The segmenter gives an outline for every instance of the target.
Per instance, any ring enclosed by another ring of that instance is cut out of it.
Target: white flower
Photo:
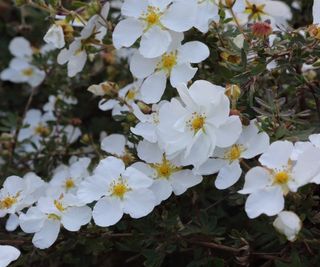
[[[294,149],[293,143],[286,141],[278,141],[271,144],[268,150],[260,157],[259,161],[265,167],[255,167],[248,171],[245,178],[245,183],[243,189],[238,192],[242,194],[250,194],[246,201],[245,210],[250,218],[254,218],[263,213],[269,216],[277,215],[284,207],[284,196],[289,192],[296,192],[298,188],[310,182],[319,167],[320,150],[316,148],[312,147],[299,155],[296,161],[294,161],[290,158]]]
[[[51,246],[57,238],[60,230],[60,225],[62,224],[64,228],[70,231],[77,231],[84,225],[88,224],[91,219],[91,209],[87,206],[78,206],[78,199],[68,193],[67,195],[51,196],[40,198],[36,207],[29,208],[26,214],[22,213],[20,214],[19,219],[21,229],[26,233],[35,233],[32,240],[34,246],[41,249],[45,249]]]
[[[8,266],[11,262],[17,260],[19,257],[21,253],[19,250],[14,247],[7,245],[0,245],[0,267],[4,267]]]
[[[272,25],[275,26],[281,24],[286,25],[288,20],[292,19],[292,14],[290,9],[288,5],[283,2],[279,1],[271,0],[237,0],[232,8],[236,14],[237,19],[239,23],[244,24],[250,21],[252,22],[270,20]]]
[[[286,236],[287,239],[292,242],[295,241],[302,227],[302,223],[300,219],[294,212],[288,211],[283,211],[278,214],[278,215],[273,224],[277,231]]]
[[[68,70],[68,76],[73,77],[83,69],[88,57],[86,49],[91,46],[96,47],[100,47],[97,45],[102,44],[102,40],[107,32],[107,27],[104,22],[102,18],[106,19],[108,15],[109,9],[109,3],[107,2],[103,8],[100,15],[94,15],[88,22],[82,30],[80,34],[80,37],[76,37],[67,50],[67,47],[60,51],[57,59],[58,63],[62,65],[68,62],[67,66]]]
[[[320,0],[314,0],[313,9],[313,24],[320,24]]]
[[[15,57],[10,61],[9,68],[3,70],[0,74],[0,79],[10,81],[14,83],[23,83],[28,82],[33,88],[41,84],[45,77],[45,72],[40,70],[34,66],[30,63],[32,59],[33,52],[29,41],[22,37],[16,37],[12,39],[9,45],[9,50]]]
[[[120,134],[111,134],[111,135],[104,137],[101,142],[101,149],[106,152],[112,155],[121,159],[126,163],[126,159],[130,159],[131,155],[132,156],[128,149],[133,147],[133,144],[127,140],[125,136]]]
[[[130,62],[130,70],[134,76],[141,79],[146,78],[141,87],[141,99],[147,104],[159,102],[165,90],[167,78],[170,78],[170,82],[173,87],[175,87],[180,83],[186,83],[192,79],[197,71],[197,68],[192,68],[191,63],[199,63],[206,59],[209,55],[209,50],[206,45],[198,41],[187,42],[181,46],[181,42],[183,38],[183,34],[174,34],[172,42],[173,42],[167,51],[162,56],[153,58],[152,59],[143,57],[139,52],[133,56]]]
[[[150,114],[144,114],[137,105],[134,104],[132,105],[133,109],[133,114],[137,117],[140,122],[134,127],[131,127],[131,132],[135,134],[136,135],[141,136],[148,141],[152,143],[156,143],[158,139],[157,134],[157,129],[159,121],[159,110],[161,106],[162,105],[168,101],[162,101],[158,104],[154,104],[152,107],[152,113]]]
[[[174,98],[168,103],[163,104],[160,108],[159,112],[158,137],[160,145],[169,157],[180,154],[182,162],[186,165],[191,164],[198,167],[204,163],[207,159],[213,155],[213,152],[216,147],[226,148],[234,144],[241,134],[242,126],[238,116],[229,116],[230,108],[229,99],[225,96],[223,87],[217,86],[203,80],[198,80],[189,89],[184,85],[179,85],[177,88],[182,101],[181,102]]]
[[[184,193],[187,189],[194,186],[198,184],[202,181],[202,176],[193,174],[192,170],[187,169],[183,169],[181,165],[175,160],[171,160],[167,159],[166,155],[159,149],[158,145],[144,140],[139,143],[137,149],[139,158],[145,161],[147,163],[140,162],[134,163],[132,166],[154,180],[154,181],[150,188],[154,193],[156,197],[156,203],[157,205],[168,198],[169,198],[173,191],[175,195],[180,195]]]
[[[9,68],[6,69],[1,72],[0,77],[2,80],[6,80],[15,83],[28,83],[30,86],[35,87],[41,84],[45,77],[45,72],[32,65],[25,59],[17,58],[15,58],[10,61]]]
[[[7,214],[14,214],[31,205],[36,202],[43,192],[45,185],[44,181],[39,177],[33,173],[27,173],[23,178],[16,176],[10,176],[6,178],[0,191],[0,217],[3,217]]]
[[[241,159],[250,159],[264,152],[268,149],[269,145],[269,137],[266,133],[262,132],[260,133],[255,121],[251,121],[250,126],[244,127],[241,135],[237,141],[231,147],[225,148],[219,148],[215,149],[213,156],[199,168],[196,172],[206,175],[209,175],[214,173],[219,172],[219,173],[215,181],[215,186],[219,189],[225,189],[231,186],[237,182],[241,176],[242,172],[240,165]]]
[[[118,93],[118,98],[122,100],[120,101],[116,99],[111,99],[107,100],[103,99],[99,102],[99,108],[104,111],[111,110],[112,110],[112,116],[122,115],[124,111],[125,112],[131,111],[130,110],[129,106],[131,106],[136,100],[140,100],[141,98],[141,88],[142,80],[137,80],[132,83],[120,89]],[[104,91],[103,87],[103,83],[97,86],[100,86],[98,87],[89,87],[88,91],[95,91],[97,95],[102,95],[103,90]],[[98,93],[101,92],[101,94]]]
[[[26,115],[23,122],[23,128],[21,128],[18,137],[18,141],[21,142],[25,140],[31,141],[36,147],[36,148],[40,149],[41,145],[41,141],[42,139],[50,134],[50,129],[47,123],[48,119],[47,117],[43,116],[40,110],[32,109],[30,109],[26,114]],[[23,145],[23,147],[26,152],[33,152],[35,149],[31,144],[27,143]]]
[[[59,49],[63,48],[65,45],[65,41],[63,29],[61,25],[57,24],[53,24],[49,29],[43,38],[46,43],[51,44],[55,47]]]
[[[67,125],[65,126],[59,125],[53,128],[53,133],[55,130],[58,134],[59,132],[59,139],[62,143],[63,139],[63,137],[66,137],[66,142],[69,144],[71,144],[77,141],[81,135],[81,131],[79,127],[76,127],[72,125]]]
[[[57,96],[53,95],[50,95],[48,99],[48,101],[43,107],[43,109],[45,112],[44,116],[50,120],[56,120],[56,115],[55,117],[54,113],[56,110],[56,106],[57,102],[61,101],[62,102],[65,104],[70,105],[76,105],[78,102],[79,101],[75,98],[71,96],[70,97],[63,94],[58,94]]]
[[[188,0],[177,2],[178,1],[166,0],[157,1],[151,0],[126,0],[123,5],[121,11],[123,16],[126,16],[127,18],[119,22],[116,26],[113,33],[113,44],[118,49],[122,47],[131,47],[141,36],[139,52],[146,58],[152,58],[160,56],[167,51],[172,41],[170,30],[177,32],[183,32],[188,30],[194,25],[197,12],[197,4],[195,0]]]
[[[80,184],[83,180],[85,178],[89,176],[88,167],[90,163],[91,160],[88,158],[80,158],[74,162],[69,166],[63,165],[59,165],[54,172],[52,179],[50,181],[50,185],[54,186],[55,187],[61,188],[61,193],[65,193],[63,194],[69,193],[76,194]]]
[[[78,192],[79,199],[87,203],[97,201],[93,209],[93,218],[96,224],[100,226],[111,226],[118,222],[122,217],[124,213],[128,214],[133,218],[139,218],[147,215],[153,210],[156,201],[153,192],[148,189],[151,185],[153,181],[144,174],[133,167],[128,167],[126,170],[123,161],[114,157],[108,157],[101,161],[95,170],[93,176],[89,177],[83,181]]]

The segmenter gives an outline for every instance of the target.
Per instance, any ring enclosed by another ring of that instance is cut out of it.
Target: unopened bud
[[[253,24],[252,24],[250,28],[254,36],[261,38],[265,38],[269,36],[272,32],[273,31],[271,26],[269,22],[257,22]]]
[[[239,86],[235,84],[227,84],[226,87],[225,93],[229,98],[230,99],[234,101],[237,101],[239,99],[241,92],[241,90]]]
[[[320,40],[320,26],[316,25],[312,25],[308,27],[308,31],[311,37],[316,38],[314,39]]]

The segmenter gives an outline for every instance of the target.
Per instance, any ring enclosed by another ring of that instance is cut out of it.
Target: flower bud
[[[294,212],[288,211],[283,211],[278,214],[278,215],[273,224],[277,231],[286,236],[287,239],[292,242],[296,240],[297,236],[300,231],[302,227],[302,223],[300,219]]]
[[[273,31],[271,26],[269,22],[257,22],[253,24],[252,23],[251,27],[250,27],[253,34],[255,36],[259,38],[265,38],[269,36],[272,32]]]
[[[239,99],[241,92],[241,90],[239,86],[235,84],[227,84],[226,86],[225,93],[228,97],[229,99],[233,101],[237,101]]]
[[[308,31],[311,37],[315,38],[316,39],[320,40],[320,26],[314,25],[312,25],[308,27]]]

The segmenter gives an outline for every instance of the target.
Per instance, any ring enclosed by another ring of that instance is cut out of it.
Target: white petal
[[[17,260],[21,254],[19,250],[14,247],[7,245],[0,245],[0,267],[4,267],[8,266],[11,262]]]
[[[165,179],[156,179],[150,188],[150,190],[154,193],[156,200],[155,206],[156,205],[158,205],[163,201],[169,198],[172,193],[172,187],[169,181]]]
[[[284,167],[282,166],[287,166],[288,162],[293,151],[294,146],[291,142],[285,141],[277,141],[273,143],[272,143],[268,149],[264,154],[263,153],[259,159],[259,160],[261,164],[269,168],[281,169]]]
[[[22,37],[16,37],[10,42],[9,47],[9,49],[12,55],[19,58],[31,57],[33,53],[32,50],[31,46],[29,42],[29,41]]]
[[[166,27],[171,30],[178,32],[183,32],[188,30],[193,27],[194,24],[196,19],[197,11],[197,5],[196,1],[189,0],[191,1],[185,1],[175,2],[170,6],[168,10],[161,18],[161,23]]]
[[[135,77],[140,78],[145,78],[147,77],[153,73],[159,60],[158,58],[151,58],[153,59],[143,57],[140,53],[139,54],[138,52],[134,54],[130,61],[130,70]]]
[[[286,4],[280,1],[267,1],[264,10],[265,13],[269,14],[277,19],[280,18],[280,21],[284,21],[289,20],[292,18],[292,14],[289,6]]]
[[[140,42],[140,46],[139,51],[144,57],[149,58],[155,58],[160,56],[166,52],[172,40],[170,33],[166,30],[162,30],[159,26],[154,26],[145,33],[143,34]]]
[[[259,190],[249,195],[245,205],[245,210],[249,218],[255,218],[262,214],[265,214],[269,216],[273,216],[277,214],[284,209],[284,199],[281,187],[276,187],[271,187]]]
[[[124,203],[124,212],[128,214],[133,218],[139,218],[143,217],[152,212],[153,209],[155,205],[156,201],[155,197],[152,191],[148,189],[137,189],[139,190],[135,190],[127,192],[125,196]]]
[[[118,177],[123,173],[125,169],[125,165],[123,161],[117,158],[110,156],[100,161],[94,172],[97,174],[98,174],[103,177],[106,177],[106,179],[114,179]]]
[[[187,189],[192,187],[202,182],[202,177],[203,176],[194,174],[191,170],[183,170],[173,174],[170,178],[172,185],[173,191],[175,195],[180,195],[184,193]]]
[[[302,227],[302,223],[300,219],[294,212],[288,211],[283,211],[279,213],[277,217],[273,223],[273,225],[277,230],[278,231],[286,236],[288,240],[292,242],[296,240],[297,236],[300,231]]]
[[[116,49],[118,49],[122,47],[129,47],[133,45],[138,38],[142,35],[144,28],[144,27],[143,23],[135,19],[129,18],[119,22],[116,26],[113,32],[113,45],[114,45]]]
[[[137,149],[138,157],[142,160],[148,163],[159,163],[162,161],[163,153],[159,147],[158,144],[154,143],[151,143],[145,140],[142,141],[138,143]]]
[[[148,2],[149,1],[143,0],[125,0],[121,8],[121,12],[123,16],[133,17],[135,18],[139,18],[143,12],[147,10]]]
[[[121,156],[125,154],[125,150],[126,140],[125,136],[124,136],[120,134],[113,134],[104,138],[101,142],[101,149],[111,154],[118,155],[116,156]]]
[[[10,214],[10,215],[6,223],[5,227],[7,231],[12,231],[16,230],[16,229],[19,225],[19,219],[17,215],[15,214]]]
[[[165,90],[166,86],[166,82],[167,78],[165,73],[162,71],[160,71],[148,77],[143,83],[141,87],[141,100],[148,104],[155,103],[159,102]]]
[[[220,171],[220,169],[224,167],[227,163],[227,161],[222,159],[220,159],[210,158],[203,164],[198,168],[194,170],[194,172],[203,175],[211,175]]]
[[[216,131],[217,140],[215,144],[219,147],[224,147],[222,148],[228,147],[235,143],[236,141],[239,137],[241,133],[242,129],[242,125],[240,120],[238,116],[230,116],[224,124],[219,127]]]
[[[196,73],[198,69],[196,68],[191,67],[191,65],[187,63],[182,64],[178,65],[177,65],[173,68],[171,73],[170,76],[170,81],[172,86],[175,87],[179,84],[181,83],[185,84],[193,78]]]
[[[219,189],[224,189],[228,188],[236,183],[239,179],[241,175],[242,171],[242,170],[238,161],[235,161],[230,164],[226,166],[225,166],[220,170],[218,175],[215,181],[215,186]]]
[[[153,143],[157,142],[156,126],[154,124],[148,123],[138,123],[135,127],[131,127],[131,132],[134,134],[142,137],[148,141]]]
[[[45,249],[50,247],[56,240],[60,231],[60,221],[58,220],[46,220],[43,225],[40,231],[35,233],[33,237],[32,242],[34,246],[41,249]]]
[[[59,25],[53,24],[49,29],[43,38],[46,43],[54,45],[54,47],[58,48],[59,49],[63,48],[65,46],[65,42],[63,30],[61,26]]]
[[[22,213],[20,214],[19,219],[19,223],[22,230],[26,233],[33,233],[37,232],[41,229],[46,218],[46,215],[40,211],[37,207],[33,207],[29,208],[26,214]]]
[[[100,110],[105,111],[113,109],[119,102],[118,100],[112,99],[109,100],[101,99],[98,105]]]
[[[188,42],[182,45],[180,49],[179,50],[179,60],[180,62],[199,63],[208,58],[209,54],[210,53],[208,48],[204,43],[197,41],[191,41],[193,42]]]
[[[320,0],[314,0],[313,7],[313,24],[320,24]]]
[[[265,169],[261,167],[254,167],[248,171],[245,177],[245,183],[243,189],[239,191],[238,192],[242,194],[249,194],[264,188],[271,184],[272,180],[272,178],[269,172]]]
[[[91,176],[85,179],[80,185],[77,195],[79,199],[85,203],[90,203],[101,198],[101,197],[107,193],[108,187],[108,181],[104,180],[101,176],[95,175],[96,176]]]
[[[103,198],[99,200],[96,204],[93,209],[92,215],[96,225],[103,227],[107,227],[115,224],[122,218],[123,214],[121,203],[119,199],[118,198],[114,198],[106,197],[108,198]]]
[[[315,146],[318,148],[320,148],[320,134],[312,134],[314,135],[310,135],[309,138],[310,142]],[[320,9],[319,12],[320,13]],[[320,16],[320,14],[318,15]]]
[[[131,166],[127,168],[123,174],[123,178],[124,177],[128,178],[128,184],[131,189],[147,188],[151,186],[153,182],[153,180],[151,179],[145,174],[139,170]]]
[[[78,231],[81,227],[81,226],[85,225],[89,223],[91,219],[91,210],[88,206],[85,206],[81,207],[72,207],[68,208],[66,212],[63,214],[61,222],[63,224],[64,228],[68,230],[69,231]]]
[[[69,77],[73,77],[78,73],[82,71],[87,60],[87,55],[86,51],[82,51],[80,52],[75,53],[77,54],[72,55],[68,62],[68,75]]]

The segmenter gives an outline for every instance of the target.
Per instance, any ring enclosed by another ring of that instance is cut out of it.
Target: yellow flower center
[[[22,72],[23,75],[29,77],[31,77],[33,74],[34,73],[32,68],[25,68],[27,69],[23,69]]]
[[[147,24],[147,29],[155,25],[160,24],[160,20],[161,14],[159,9],[152,6],[148,6],[147,13],[142,16],[142,18]]]
[[[157,164],[150,164],[151,167],[156,170],[157,174],[157,178],[164,178],[168,179],[173,173],[178,171],[181,169],[174,165],[168,160],[166,159],[165,155],[164,155],[161,163]]]
[[[72,178],[68,178],[65,182],[65,187],[68,191],[69,190],[75,187],[75,184]]]
[[[165,54],[162,56],[161,63],[162,68],[168,71],[169,72],[171,71],[173,67],[177,64],[177,57],[175,52],[170,52],[172,53]]]
[[[40,125],[37,126],[34,130],[35,133],[41,136],[48,136],[50,132],[48,128],[40,124]]]
[[[133,90],[129,90],[126,95],[126,100],[127,100],[131,101],[135,99],[136,95],[136,92]]]
[[[246,4],[245,13],[249,14],[249,18],[253,20],[261,20],[261,16],[266,13],[264,11],[265,4],[255,5],[257,4],[252,4],[248,1],[246,1]]]
[[[289,173],[285,171],[279,171],[281,172],[277,172],[274,176],[274,183],[281,185],[283,185],[287,183],[289,181],[290,177]]]
[[[65,209],[60,201],[56,200],[54,200],[54,204],[57,209],[61,212],[63,212]]]
[[[240,159],[241,155],[244,150],[242,146],[240,145],[233,145],[230,149],[230,150],[226,152],[225,156],[230,162]]]
[[[48,217],[50,219],[56,220],[60,220],[61,218],[61,217],[57,215],[52,213],[53,214],[49,214]]]
[[[127,192],[131,190],[122,178],[120,177],[117,182],[114,182],[111,189],[111,195],[118,197],[121,199],[122,199]]]
[[[0,201],[0,209],[8,209],[12,207],[12,205],[14,205],[17,201],[17,197],[13,197],[9,196]]]
[[[192,130],[196,133],[200,130],[204,130],[205,121],[206,117],[202,115],[195,113],[194,112],[192,119],[187,122]]]

